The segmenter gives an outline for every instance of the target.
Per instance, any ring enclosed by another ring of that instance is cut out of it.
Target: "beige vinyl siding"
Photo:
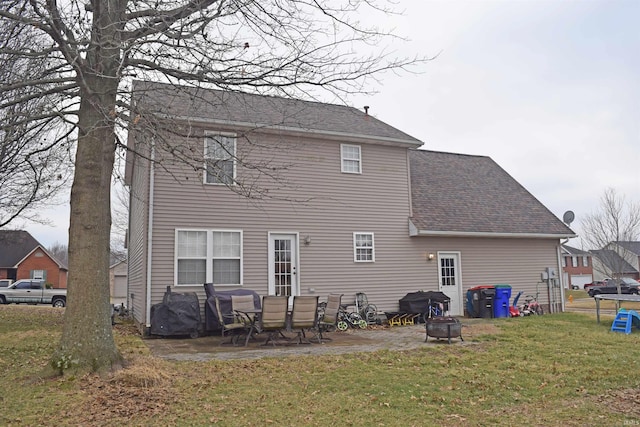
[[[130,205],[128,247],[128,270],[127,274],[128,286],[127,302],[136,322],[140,324],[146,324],[146,285],[147,263],[147,244],[149,201],[150,162],[144,158],[131,155],[133,164],[130,191]],[[136,147],[148,156],[148,152],[142,143]]]
[[[548,267],[553,267],[559,275],[562,270],[558,265],[557,252],[559,240],[550,239],[484,238],[439,238],[419,237],[416,239],[425,239],[425,248],[429,248],[429,252],[448,251],[459,251],[461,255],[461,269],[463,292],[465,296],[468,289],[478,285],[508,284],[512,286],[512,297],[522,290],[526,294],[535,295],[538,287],[540,302],[546,305],[549,301],[546,284],[539,283],[541,279],[541,273]],[[437,283],[437,270],[435,270],[432,277]],[[437,269],[437,261],[431,261]]]
[[[420,256],[411,252],[407,221],[409,206],[406,148],[362,143],[362,174],[341,174],[340,141],[330,142],[318,139],[305,141],[281,138],[272,141],[274,136],[260,138],[260,143],[278,145],[274,163],[287,164],[289,168],[270,191],[288,200],[251,200],[233,193],[224,187],[201,184],[201,177],[190,171],[176,169],[174,177],[156,172],[154,204],[154,230],[152,280],[153,285],[152,304],[160,301],[167,285],[174,285],[174,241],[176,228],[231,229],[243,231],[243,258],[244,286],[266,295],[268,288],[268,232],[296,232],[301,236],[299,277],[301,293],[309,293],[312,288],[321,298],[332,292],[345,292],[345,301],[353,300],[355,292],[366,291],[370,299],[383,305],[390,295],[397,301],[398,289],[416,289],[420,280],[408,278],[414,283],[399,283],[398,279]],[[353,232],[374,232],[376,261],[372,263],[355,263],[353,257]],[[175,291],[198,291],[200,299],[204,299],[202,286],[179,286]],[[311,239],[311,245],[304,245],[302,241],[307,234]],[[238,175],[242,179],[244,171],[239,168]]]

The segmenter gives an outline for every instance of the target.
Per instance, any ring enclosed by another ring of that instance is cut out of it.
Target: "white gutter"
[[[577,235],[564,235],[556,234],[534,233],[509,233],[487,232],[467,232],[445,231],[433,231],[417,230],[411,235],[416,236],[452,237],[465,237],[508,238],[553,238],[558,239],[562,238],[577,237]]]
[[[173,120],[178,120],[193,124],[201,124],[223,126],[239,127],[266,132],[286,132],[291,134],[306,135],[330,136],[337,140],[345,141],[345,137],[351,140],[376,140],[382,142],[403,144],[418,147],[422,146],[423,142],[416,140],[394,138],[370,135],[348,133],[325,130],[306,129],[302,128],[269,124],[222,120],[202,118],[197,118],[186,116],[175,116],[163,114],[156,114],[157,117]]]
[[[146,326],[148,329],[151,325],[150,321],[151,301],[152,255],[153,217],[154,195],[154,182],[155,160],[155,142],[152,138],[151,144],[150,163],[149,186],[148,217],[147,248],[147,263],[146,286],[146,303],[145,312]]]

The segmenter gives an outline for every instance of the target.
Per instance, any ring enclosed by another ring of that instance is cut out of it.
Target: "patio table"
[[[254,332],[259,333],[257,326],[257,322],[262,311],[261,309],[257,309],[234,310],[235,313],[245,318],[250,322],[249,326],[249,330],[246,337],[245,342],[245,346],[247,346],[249,341],[253,335]]]

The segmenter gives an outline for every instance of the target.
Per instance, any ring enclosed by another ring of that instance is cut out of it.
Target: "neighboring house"
[[[562,245],[562,265],[565,278],[565,286],[571,289],[583,289],[585,284],[591,283],[593,280],[593,265],[590,252],[580,250],[566,245]]]
[[[115,305],[127,305],[127,261],[117,261],[111,265],[109,269],[110,291],[111,303]]]
[[[66,288],[68,268],[50,254],[41,244],[26,231],[20,230],[0,230],[0,279],[6,278],[14,280],[27,279],[41,279],[54,288]]]
[[[538,291],[541,303],[560,302],[556,289],[539,284],[541,273],[548,267],[560,272],[560,241],[575,234],[488,157],[415,150],[423,143],[358,109],[335,105],[141,82],[134,82],[134,101],[138,112],[129,133],[126,180],[131,189],[128,246],[129,304],[138,323],[149,328],[151,306],[161,301],[168,284],[177,292],[197,292],[202,303],[204,299],[203,282],[214,282],[216,289],[250,288],[260,294],[313,295],[344,294],[343,303],[353,301],[356,292],[364,292],[380,311],[397,311],[399,298],[417,290],[441,290],[452,298],[451,315],[463,315],[466,290],[477,285],[507,283],[531,295]],[[198,158],[205,171],[169,160],[169,152]],[[146,134],[146,121],[156,117],[165,121],[164,133]],[[262,195],[258,199],[246,197],[252,194]]]
[[[624,248],[627,246],[631,248],[635,247],[634,242],[612,242],[603,249],[590,251],[593,258],[594,280],[602,280],[605,278],[610,278],[627,277],[635,279],[640,278],[640,273],[638,269],[638,258],[630,249]]]
[[[605,248],[615,250],[633,269],[629,271],[630,275],[624,277],[630,277],[634,279],[640,279],[640,242],[636,241],[615,241],[617,242],[612,242]]]

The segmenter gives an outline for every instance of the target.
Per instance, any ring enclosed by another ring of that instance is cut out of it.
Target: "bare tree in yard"
[[[57,242],[53,243],[55,244],[50,245],[47,249],[49,253],[59,261],[66,265],[68,264],[68,250],[67,245]]]
[[[151,135],[158,135],[148,117],[128,103],[137,96],[130,92],[132,78],[285,96],[317,94],[316,90],[321,89],[340,99],[348,94],[362,92],[366,81],[381,71],[402,69],[421,60],[390,58],[377,47],[387,35],[373,28],[364,28],[356,21],[366,10],[384,17],[385,11],[370,0],[335,1],[332,6],[322,6],[323,2],[303,0],[185,0],[177,1],[125,0],[14,0],[4,1],[0,14],[0,24],[31,28],[47,40],[42,46],[33,48],[27,56],[48,59],[47,73],[11,88],[23,90],[33,85],[60,97],[56,113],[60,123],[74,123],[77,134],[75,170],[71,194],[68,301],[60,346],[52,358],[52,366],[59,372],[101,371],[120,367],[122,359],[114,343],[110,321],[108,269],[111,218],[110,205],[110,186],[116,151],[125,149],[119,137],[128,124],[143,124]],[[175,146],[174,162],[191,162],[192,157]],[[269,165],[258,164],[253,169],[273,173]],[[3,83],[0,93],[5,94],[10,89]],[[192,167],[202,169],[202,158]]]
[[[624,243],[637,241],[640,234],[640,204],[633,202],[627,202],[624,196],[619,195],[614,189],[607,189],[601,198],[599,210],[586,216],[582,221],[582,238],[587,247],[598,249],[592,251],[594,255],[599,261],[593,264],[594,269],[606,277],[620,278],[627,272],[625,268],[638,255],[633,255],[627,248]],[[617,279],[618,293],[620,293],[620,281]]]
[[[57,94],[47,92],[55,85],[44,82],[35,84],[49,74],[50,70],[47,58],[31,54],[43,49],[37,45],[42,41],[32,28],[4,21],[0,29],[0,79],[2,86],[0,93],[0,227],[6,226],[16,219],[46,222],[38,213],[38,209],[47,204],[56,203],[55,196],[66,187],[72,164],[69,153],[69,126],[53,126],[58,119],[54,110],[59,99]],[[26,81],[34,84],[25,85]]]

